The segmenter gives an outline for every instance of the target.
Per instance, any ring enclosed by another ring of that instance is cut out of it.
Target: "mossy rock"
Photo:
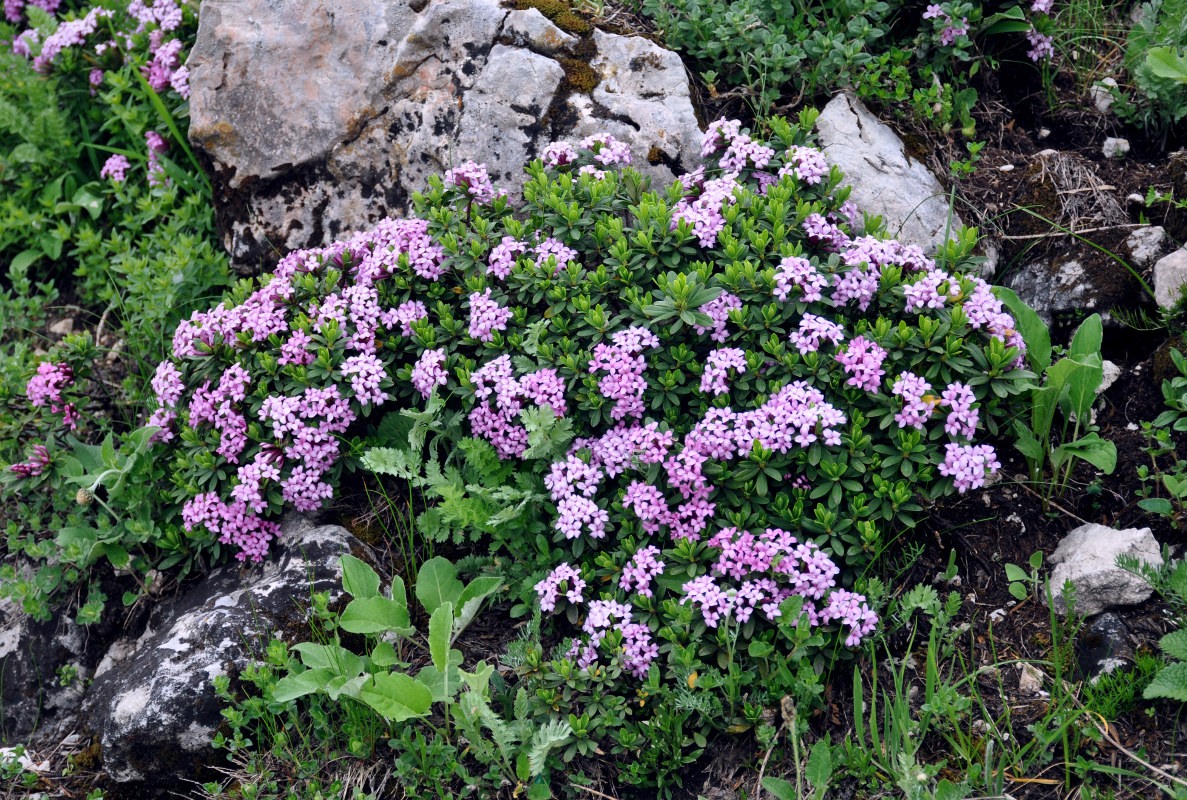
[[[567,85],[570,91],[589,93],[599,82],[600,78],[594,69],[587,63],[579,59],[565,58],[558,60],[564,71]]]

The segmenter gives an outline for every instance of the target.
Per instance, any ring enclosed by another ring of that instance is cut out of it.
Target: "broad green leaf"
[[[1011,581],[1025,581],[1029,579],[1029,575],[1024,570],[1018,566],[1013,564],[1005,564],[1005,570],[1007,579]]]
[[[1146,65],[1153,73],[1159,77],[1180,82],[1187,82],[1187,59],[1177,53],[1169,47],[1155,47],[1150,50],[1146,57]]]
[[[1094,313],[1083,321],[1074,335],[1069,348],[1069,354],[1073,359],[1085,356],[1093,356],[1100,357],[1103,338],[1103,327],[1100,314]]]
[[[1073,442],[1063,445],[1059,449],[1070,455],[1081,459],[1095,466],[1106,474],[1111,474],[1116,466],[1117,454],[1115,444],[1101,438],[1094,432],[1088,434]]]
[[[963,782],[959,784],[955,784],[946,779],[941,779],[937,785],[935,793],[935,800],[963,800],[971,794],[971,788],[967,782]]]
[[[311,642],[304,642],[292,646],[292,650],[299,653],[302,663],[307,667],[329,669],[336,673],[352,676],[358,674],[363,668],[363,661],[360,656],[338,645],[330,644],[323,645]]]
[[[371,654],[371,661],[375,666],[384,667],[389,667],[399,663],[399,659],[393,645],[389,642],[384,641],[379,643],[373,650]]]
[[[1187,629],[1180,629],[1163,636],[1159,642],[1159,646],[1162,651],[1168,655],[1181,661],[1187,661]]]
[[[273,688],[272,699],[276,702],[286,702],[310,694],[323,691],[327,683],[335,676],[334,672],[328,669],[311,669],[298,674],[287,675],[279,680]]]
[[[1161,669],[1144,691],[1143,695],[1146,699],[1167,698],[1187,703],[1187,662],[1176,662]]]
[[[414,631],[410,624],[409,612],[406,604],[401,604],[386,597],[370,597],[353,599],[343,611],[340,621],[341,628],[351,633],[372,634],[391,631],[410,637]]]
[[[1068,391],[1066,398],[1065,414],[1070,412],[1081,418],[1087,417],[1096,398],[1098,390],[1103,378],[1103,362],[1099,353],[1091,356],[1082,356],[1077,358],[1078,363],[1085,364],[1084,368],[1073,372],[1068,379]]]
[[[24,272],[33,263],[44,254],[40,249],[27,249],[17,254],[10,263],[10,270],[12,274],[18,274]]]
[[[460,598],[465,588],[458,578],[455,565],[443,557],[434,557],[423,564],[418,572],[415,593],[418,599],[430,615],[445,602],[456,603]]]
[[[1047,326],[1033,309],[1019,298],[1015,292],[1003,287],[993,287],[992,291],[1006,306],[1015,320],[1018,330],[1027,346],[1027,358],[1034,372],[1041,375],[1051,363],[1051,348],[1050,335]]]
[[[776,777],[764,777],[762,783],[763,788],[779,800],[798,800],[797,794],[794,786],[785,779]]]
[[[123,546],[113,543],[100,543],[97,547],[97,552],[102,555],[106,556],[115,569],[125,569],[130,561],[130,557],[127,551]]]
[[[453,637],[456,638],[473,620],[487,597],[499,589],[503,579],[498,576],[482,576],[476,578],[467,585],[458,600],[456,607],[456,620],[454,624]]]
[[[344,590],[354,598],[371,598],[379,595],[380,578],[371,566],[354,556],[347,554],[340,558],[343,577],[342,581]]]
[[[492,665],[488,665],[485,661],[481,661],[476,666],[474,672],[468,672],[459,669],[459,678],[466,685],[470,691],[475,692],[485,698],[488,692],[490,676],[494,673],[494,669]]]
[[[807,763],[806,776],[816,791],[814,795],[818,798],[823,797],[828,786],[832,773],[831,751],[828,740],[824,739],[817,742],[812,749]]]
[[[458,668],[455,664],[442,671],[433,665],[427,665],[418,674],[416,680],[428,688],[434,702],[452,702],[462,685]],[[451,661],[455,660],[457,665],[461,663],[461,652],[454,649],[451,653]]]
[[[1162,498],[1146,498],[1138,502],[1139,507],[1146,511],[1165,516],[1170,516],[1173,512],[1173,507],[1169,500]]]
[[[364,684],[359,693],[359,698],[386,718],[393,721],[402,721],[427,715],[432,704],[432,694],[426,686],[410,676],[400,673],[383,673],[373,676],[371,681]]]
[[[1015,582],[1008,585],[1009,593],[1018,600],[1023,602],[1027,597],[1027,591],[1025,585],[1021,583]]]
[[[327,695],[336,702],[341,694],[349,697],[358,698],[362,686],[371,676],[363,674],[352,677],[345,675],[339,675],[329,681],[325,688]]]
[[[439,671],[446,668],[453,624],[453,605],[449,602],[445,602],[432,613],[429,624],[428,642],[431,659]]]

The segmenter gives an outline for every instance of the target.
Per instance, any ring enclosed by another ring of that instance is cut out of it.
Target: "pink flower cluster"
[[[594,600],[589,605],[589,612],[582,628],[588,637],[584,643],[575,640],[567,656],[575,659],[578,666],[583,668],[597,662],[598,648],[610,631],[616,631],[622,635],[622,651],[619,655],[624,668],[635,677],[641,679],[646,676],[651,663],[658,655],[658,647],[654,642],[649,629],[646,625],[631,622],[631,609],[629,605],[610,600]]]
[[[549,144],[545,149],[542,158],[544,164],[551,167],[564,166],[572,163],[579,157],[577,152],[567,141],[559,141]]]
[[[559,565],[543,579],[535,584],[534,588],[539,599],[541,610],[552,613],[560,596],[562,583],[567,583],[565,596],[569,603],[578,604],[583,601],[582,593],[587,584],[582,578],[580,572],[566,562]]]
[[[707,358],[699,389],[703,393],[711,393],[715,396],[728,393],[729,389],[728,379],[730,369],[735,369],[737,374],[742,374],[746,372],[746,365],[745,352],[737,348],[721,348],[710,353]]]
[[[618,140],[612,135],[603,132],[590,135],[579,143],[579,148],[591,150],[594,154],[593,159],[604,166],[619,164],[627,165],[631,163],[631,156],[629,145]]]
[[[829,172],[829,166],[823,153],[815,148],[800,146],[794,146],[785,153],[785,163],[778,173],[779,179],[791,174],[799,181],[807,185],[815,185],[820,183]]]
[[[808,303],[822,300],[821,290],[829,285],[829,278],[819,272],[808,259],[798,256],[790,256],[783,259],[775,272],[775,288],[771,294],[781,302],[786,301],[793,287],[798,288],[801,294],[800,301]]]
[[[644,597],[651,598],[653,594],[651,587],[651,582],[654,578],[663,573],[666,565],[664,561],[660,560],[661,551],[657,546],[649,545],[638,550],[624,568],[619,580],[619,588],[626,593],[633,591]]]
[[[671,230],[675,230],[681,221],[688,224],[701,247],[711,247],[716,243],[718,235],[725,228],[724,206],[738,202],[734,193],[740,186],[737,173],[727,173],[718,178],[698,183],[686,176],[682,181],[686,187],[691,183],[688,194],[673,207],[672,212]]]
[[[925,422],[933,412],[935,405],[934,400],[928,399],[928,394],[931,390],[930,383],[911,372],[903,372],[892,386],[892,394],[902,399],[903,407],[894,417],[900,428],[912,427],[922,431]]]
[[[510,308],[500,306],[498,302],[491,297],[491,289],[487,288],[483,293],[472,293],[469,298],[471,311],[468,332],[471,337],[483,342],[492,342],[494,331],[505,331],[507,322],[511,319],[513,313]]]
[[[946,24],[941,33],[940,46],[950,46],[955,43],[957,38],[968,34],[967,26],[969,20],[964,17],[959,25],[955,24],[949,14],[945,12],[939,4],[928,5],[922,19],[942,19]]]
[[[871,392],[878,392],[881,384],[881,379],[885,372],[881,367],[888,353],[881,347],[863,336],[852,339],[844,352],[837,354],[835,358],[849,375],[846,384]]]
[[[455,187],[463,189],[468,195],[480,204],[488,205],[497,197],[506,196],[506,191],[501,189],[496,190],[492,183],[485,165],[468,161],[460,166],[447,171],[444,176],[444,182],[447,187]]]
[[[16,0],[4,0],[4,12],[7,20],[15,24],[21,22],[23,18],[23,12],[26,5],[31,5],[42,9],[49,14],[54,14],[60,5],[61,0]]]
[[[1013,318],[1004,308],[1003,302],[993,294],[990,285],[980,278],[973,278],[974,288],[963,305],[963,310],[969,321],[970,326],[975,329],[984,329],[990,336],[1003,342],[1006,346],[1018,349],[1019,355],[1013,364],[1018,369],[1025,364],[1026,346]]]
[[[64,402],[61,392],[73,382],[73,371],[67,363],[42,362],[38,366],[37,371],[26,383],[26,395],[31,405],[38,408],[49,407],[51,412],[63,414],[63,424],[72,431],[77,429],[78,411],[73,403]]]
[[[1036,63],[1045,59],[1051,59],[1054,55],[1054,42],[1052,36],[1041,33],[1032,26],[1025,34],[1027,39],[1031,46],[1031,49],[1027,51],[1027,56],[1032,59]]]
[[[936,309],[944,307],[945,303],[960,294],[959,282],[947,273],[941,270],[932,270],[912,284],[904,284],[905,308],[907,312],[920,311],[925,308],[930,309]],[[939,291],[945,286],[949,287],[946,292]]]
[[[829,557],[812,542],[799,543],[787,530],[767,529],[759,535],[729,527],[719,532],[706,543],[721,552],[710,573],[684,583],[681,604],[692,604],[698,608],[707,626],[715,629],[723,619],[733,618],[738,624],[746,624],[757,609],[770,621],[781,616],[780,603],[794,595],[805,598],[804,608],[812,625],[823,625],[835,620],[844,623],[850,630],[846,644],[853,647],[876,626],[878,618],[861,595],[834,588],[839,570]],[[732,579],[737,585],[721,585],[724,578]],[[819,610],[815,601],[822,601],[828,595],[827,600]]]
[[[741,300],[736,296],[728,292],[724,292],[720,295],[702,306],[698,310],[710,317],[713,323],[712,332],[709,338],[713,341],[721,343],[729,337],[726,328],[730,311],[742,308]],[[711,329],[694,324],[694,329],[698,335],[702,335]]]
[[[236,557],[240,560],[260,561],[267,552],[270,541],[278,537],[280,532],[279,525],[250,513],[243,501],[236,501],[230,504],[222,502],[214,492],[198,494],[183,506],[183,525],[188,532],[202,525],[223,544],[233,545],[239,548]]]
[[[8,470],[24,478],[40,476],[50,464],[52,459],[45,445],[37,444],[32,447],[33,452],[27,461],[11,465]]]
[[[955,381],[947,387],[941,396],[941,405],[947,406],[950,410],[945,423],[945,431],[952,437],[960,436],[970,439],[975,433],[979,419],[979,413],[973,406],[976,398],[970,386]]]
[[[444,368],[446,360],[446,352],[443,348],[435,350],[425,350],[417,361],[411,373],[411,380],[414,387],[424,397],[428,399],[435,387],[447,385],[448,375]]]
[[[834,346],[840,344],[844,339],[844,329],[840,324],[816,315],[805,313],[802,317],[797,331],[792,332],[789,337],[790,343],[797,348],[801,355],[817,352],[823,342],[831,342]]]
[[[940,475],[953,477],[955,487],[959,493],[982,487],[987,476],[995,474],[1001,466],[994,449],[991,445],[964,445],[950,443],[945,446],[945,460],[939,467]]]
[[[469,414],[473,435],[483,437],[494,446],[501,459],[522,458],[528,444],[528,430],[515,422],[530,404],[548,408],[558,417],[564,416],[566,409],[563,383],[554,369],[547,368],[516,378],[509,354],[503,355],[487,363],[471,374],[470,378],[476,402]]]
[[[601,343],[596,344],[590,363],[590,374],[608,373],[599,380],[598,389],[603,397],[616,403],[610,413],[611,418],[620,421],[630,418],[640,418],[644,410],[642,398],[648,384],[643,375],[645,371],[645,361],[641,354],[643,350],[659,346],[659,339],[645,328],[632,327],[613,334],[611,346]]]

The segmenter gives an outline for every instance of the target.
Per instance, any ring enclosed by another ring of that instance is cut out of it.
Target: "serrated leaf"
[[[1176,662],[1161,669],[1144,691],[1143,695],[1145,699],[1164,698],[1187,702],[1187,662]]]
[[[1187,629],[1180,629],[1167,634],[1160,639],[1159,644],[1160,649],[1165,653],[1170,656],[1181,661],[1187,661]]]

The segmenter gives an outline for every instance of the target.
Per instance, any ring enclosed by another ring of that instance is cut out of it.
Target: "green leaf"
[[[1027,590],[1024,584],[1016,582],[1008,585],[1009,593],[1018,600],[1023,602],[1027,597]]]
[[[376,645],[370,656],[372,664],[381,667],[389,667],[399,663],[399,659],[396,653],[393,645],[389,642],[384,641]]]
[[[1170,501],[1164,498],[1146,498],[1138,502],[1139,507],[1146,511],[1164,516],[1169,516],[1173,514],[1173,507]]]
[[[1051,363],[1051,348],[1050,335],[1047,326],[1033,309],[1019,298],[1015,292],[1003,287],[993,287],[992,291],[1006,306],[1015,320],[1017,327],[1027,346],[1027,358],[1033,370],[1041,375]]]
[[[1154,47],[1147,54],[1145,63],[1148,69],[1158,77],[1187,83],[1187,59],[1177,53],[1169,47]]]
[[[273,688],[272,697],[273,702],[286,702],[310,694],[323,691],[327,683],[335,676],[334,672],[328,669],[311,669],[298,674],[287,675],[279,680]]]
[[[497,590],[502,583],[502,578],[498,576],[480,576],[469,583],[458,599],[456,608],[457,614],[453,635],[455,639],[472,621],[479,611],[484,600]]]
[[[372,567],[356,557],[348,554],[341,557],[340,562],[343,575],[343,589],[354,598],[371,598],[379,595],[380,578]]]
[[[10,274],[18,274],[23,272],[44,254],[40,249],[26,249],[17,254],[10,263]]]
[[[490,677],[493,673],[494,669],[492,665],[488,665],[485,661],[481,661],[476,666],[474,672],[467,672],[463,670],[459,670],[459,676],[462,682],[467,686],[469,690],[476,693],[481,696],[485,697],[488,691]]]
[[[370,675],[357,675],[353,677],[345,675],[340,675],[330,680],[326,685],[325,690],[331,700],[337,701],[340,695],[358,699],[363,683],[368,679]]]
[[[798,800],[794,786],[786,780],[778,777],[764,777],[762,783],[763,788],[779,800]]]
[[[434,702],[452,702],[455,696],[462,686],[458,668],[454,665],[442,670],[431,664],[424,667],[417,676],[416,680],[428,688]],[[461,664],[461,651],[453,650],[450,655],[456,654],[456,664]]]
[[[1111,474],[1116,466],[1117,454],[1115,445],[1111,442],[1100,438],[1094,431],[1073,442],[1063,445],[1058,449],[1069,455],[1079,458],[1095,466],[1106,474]]]
[[[445,670],[448,663],[448,657],[453,621],[453,608],[452,603],[446,602],[438,606],[432,614],[429,624],[428,642],[431,659],[438,670]]]
[[[456,566],[446,559],[438,556],[431,559],[423,564],[418,572],[415,592],[418,599],[430,615],[444,603],[456,603],[461,597],[465,587],[458,578]]]
[[[1075,359],[1094,356],[1099,358],[1103,339],[1103,326],[1100,314],[1094,313],[1083,321],[1074,335],[1069,348],[1069,355]]]
[[[369,597],[353,599],[343,611],[340,621],[341,628],[351,633],[372,634],[392,631],[409,637],[414,631],[410,624],[409,612],[406,604],[402,604],[385,597]]]
[[[1187,661],[1187,629],[1180,629],[1163,636],[1159,642],[1159,646],[1162,651],[1168,655],[1180,661]]]
[[[426,686],[410,676],[400,673],[385,673],[372,676],[371,681],[363,685],[358,698],[391,721],[402,721],[427,715],[432,704],[432,694]]]
[[[1187,662],[1176,662],[1165,667],[1158,673],[1144,691],[1143,695],[1146,699],[1163,698],[1173,699],[1182,702],[1187,702]]]
[[[1005,564],[1005,570],[1007,579],[1011,581],[1026,581],[1029,579],[1029,575],[1019,566],[1012,564]]]
[[[313,669],[328,669],[336,673],[352,676],[363,670],[363,661],[360,656],[338,645],[332,644],[323,645],[311,642],[304,642],[292,646],[291,650],[299,652],[302,663],[307,667]]]
[[[815,790],[815,795],[818,799],[823,796],[827,788],[832,774],[831,751],[828,739],[818,741],[813,747],[807,763],[806,775]]]

